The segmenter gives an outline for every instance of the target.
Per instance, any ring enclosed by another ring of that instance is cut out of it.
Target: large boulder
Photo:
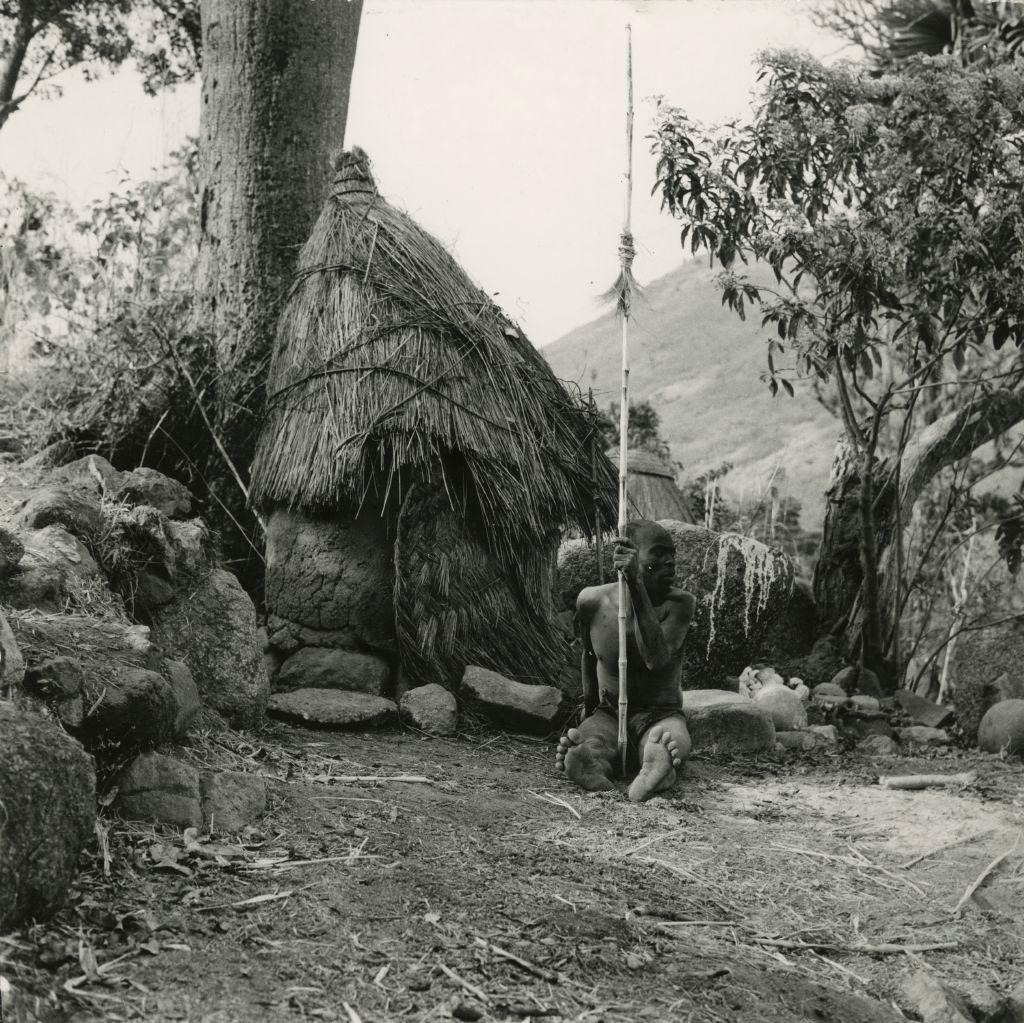
[[[45,486],[34,490],[21,509],[19,517],[21,525],[31,529],[41,529],[51,525],[59,525],[81,539],[91,539],[100,532],[103,525],[103,517],[98,498],[90,499],[77,490],[69,487]]]
[[[978,730],[978,747],[989,753],[1024,754],[1024,699],[1010,699],[994,704],[985,714],[980,723]]]
[[[695,525],[667,520],[660,522],[672,535],[676,546],[675,585],[695,594],[698,603],[684,648],[683,685],[686,689],[715,688],[722,685],[726,677],[738,675],[764,646],[770,631],[790,606],[794,582],[794,563],[783,553],[739,534],[719,533]],[[565,609],[572,609],[582,587],[599,584],[595,550],[582,539],[565,541],[559,550],[557,592]],[[611,544],[606,544],[606,579],[611,580]]]
[[[191,672],[203,701],[238,727],[252,726],[262,719],[270,691],[259,638],[255,607],[234,576],[220,569],[211,572],[166,604],[153,610],[151,621],[151,640],[171,658],[184,662]]]
[[[27,664],[22,691],[45,704],[67,729],[80,739],[102,768],[119,763],[124,756],[179,736],[195,716],[192,693],[180,672],[149,642],[147,627],[72,615],[44,615],[25,613],[11,618],[11,628]]]
[[[274,511],[268,524],[266,550],[266,604],[269,615],[278,622],[271,630],[271,642],[286,652],[299,643],[296,637],[289,638],[289,629],[331,633],[329,645],[355,649],[367,649],[393,658],[396,654],[393,599],[394,584],[393,543],[387,534],[385,521],[372,508],[352,517],[317,518],[281,509]]]
[[[803,702],[795,692],[783,686],[771,686],[759,690],[754,694],[753,701],[758,710],[770,717],[777,731],[795,731],[807,727],[807,714]]]
[[[382,696],[389,694],[392,672],[388,663],[376,655],[348,650],[317,647],[303,647],[284,660],[275,678],[275,691],[288,691],[301,688],[316,688],[339,689]]]
[[[43,919],[63,904],[81,852],[93,834],[95,815],[95,777],[92,761],[79,744],[44,718],[9,701],[0,701],[0,892],[0,932],[34,918]]]
[[[800,674],[791,670],[789,666],[809,653],[816,639],[818,626],[818,615],[812,587],[809,581],[803,578],[796,578],[789,598],[778,617],[766,630],[764,641],[754,660],[782,666],[786,675]]]
[[[268,710],[272,716],[295,723],[319,727],[358,730],[387,727],[396,723],[398,718],[398,708],[393,701],[374,695],[337,690],[317,689],[308,688],[275,694],[269,698]]]
[[[545,735],[559,728],[570,710],[570,704],[558,688],[544,685],[531,685],[511,680],[494,671],[471,665],[466,668],[459,691],[460,701],[498,727],[512,731],[540,735]]]
[[[713,749],[720,752],[751,753],[775,750],[776,732],[770,717],[757,708],[747,696],[722,690],[688,690],[683,692],[683,711],[695,750]]]
[[[953,701],[959,727],[967,741],[973,743],[978,735],[979,724],[988,709],[998,702],[1009,699],[1024,699],[1024,622],[1011,622],[981,630],[959,634],[953,665],[954,682]]]
[[[168,518],[185,518],[191,513],[193,500],[192,494],[183,484],[150,468],[141,467],[121,475],[113,495],[113,499],[131,505],[142,505],[152,507]]]

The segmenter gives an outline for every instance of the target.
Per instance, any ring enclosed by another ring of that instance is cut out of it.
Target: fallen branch
[[[448,976],[467,991],[472,994],[485,1004],[489,1004],[490,999],[482,990],[467,981],[454,971],[442,963],[437,963],[438,967]]]
[[[247,908],[291,897],[294,893],[293,889],[277,893],[267,893],[237,902],[216,904],[211,906],[197,907],[197,911],[202,912],[233,908]]]
[[[952,911],[952,916],[958,916],[971,897],[995,869],[1017,849],[1020,841],[1020,833],[1017,840],[1012,847],[998,856],[987,865],[971,885],[969,885]]]
[[[422,776],[411,775],[381,776],[370,775],[366,776],[321,774],[312,776],[308,779],[315,782],[330,782],[343,784],[366,783],[382,784],[387,783],[434,784],[435,780]]]
[[[957,942],[951,942],[924,944],[901,944],[891,943],[869,944],[840,944],[811,942],[807,943],[781,939],[771,939],[752,936],[749,941],[762,945],[793,950],[847,952],[871,954],[894,954],[911,952],[916,953],[939,950],[948,950],[958,947]]]
[[[943,844],[917,856],[906,862],[900,865],[902,869],[908,869],[927,858],[955,847],[966,844],[991,833],[995,829],[989,828],[978,833]]]
[[[917,775],[885,777],[879,779],[879,785],[885,788],[899,790],[919,790],[931,787],[949,786],[953,785],[966,786],[973,784],[977,777],[975,771],[957,774],[943,775]]]
[[[478,946],[488,949],[494,954],[511,962],[528,972],[550,983],[558,983],[557,975],[489,942],[482,938],[475,937],[475,942]]]

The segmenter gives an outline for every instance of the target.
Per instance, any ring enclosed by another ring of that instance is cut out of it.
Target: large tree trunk
[[[326,197],[332,156],[342,150],[362,0],[202,0],[203,78],[200,130],[201,180],[201,236],[196,305],[199,328],[212,334],[216,350],[217,386],[210,418],[224,450],[211,455],[207,476],[216,501],[245,523],[241,488],[227,464],[226,452],[246,487],[264,395],[263,387],[278,314],[298,254]]]
[[[900,486],[898,503],[891,484],[879,488],[875,503],[876,546],[879,581],[878,598],[885,641],[892,633],[898,611],[899,585],[895,570],[896,537],[909,523],[914,505],[929,481],[943,468],[957,462],[1024,419],[1024,395],[1007,390],[981,396],[925,426],[906,446],[900,464]],[[854,657],[864,639],[863,573],[860,558],[861,520],[861,487],[859,467],[845,440],[838,445],[829,486],[822,545],[814,574],[814,590],[821,620],[835,631],[842,630],[847,655]],[[876,466],[876,480],[894,479],[891,462]]]

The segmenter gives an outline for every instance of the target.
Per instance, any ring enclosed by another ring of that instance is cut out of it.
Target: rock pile
[[[216,566],[206,525],[192,514],[192,496],[183,485],[149,469],[121,472],[96,455],[75,459],[71,445],[58,444],[19,464],[5,458],[0,501],[0,807],[0,928],[50,913],[61,904],[82,847],[93,833],[97,778],[115,794],[114,809],[150,820],[227,828],[265,807],[266,794],[250,791],[254,784],[213,773],[177,794],[189,810],[153,808],[152,793],[170,790],[192,769],[171,758],[148,753],[155,745],[183,738],[192,727],[257,724],[263,714],[268,690],[253,605],[233,577]]]

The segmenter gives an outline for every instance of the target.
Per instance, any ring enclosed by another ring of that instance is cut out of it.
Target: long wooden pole
[[[629,364],[628,337],[633,249],[631,230],[633,124],[633,86],[631,26],[627,25],[627,108],[626,125],[627,159],[624,225],[619,247],[620,267],[619,310],[622,317],[622,355],[620,417],[618,534],[624,536],[627,519],[628,421],[629,406],[628,395]],[[624,573],[620,568],[618,575],[618,725],[617,741],[619,756],[623,772],[626,768],[627,748],[628,694],[627,679],[627,617],[630,611],[628,590]]]

